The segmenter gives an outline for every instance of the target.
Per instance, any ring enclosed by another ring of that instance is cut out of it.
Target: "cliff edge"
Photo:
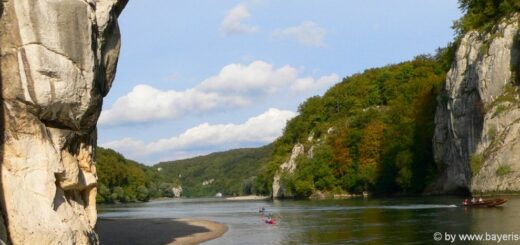
[[[97,244],[99,239],[93,229],[96,223],[96,172],[94,154],[96,143],[96,123],[100,113],[103,98],[108,92],[115,75],[120,45],[120,37],[117,19],[128,0],[3,0],[0,6],[0,76],[2,94],[0,107],[2,140],[0,147],[1,158],[1,201],[4,231],[1,240],[14,244]]]
[[[435,160],[439,169],[440,177],[430,191],[439,193],[469,191],[475,193],[508,192],[520,192],[520,118],[519,67],[520,50],[519,27],[520,15],[517,14],[504,19],[487,31],[470,31],[461,38],[454,62],[448,74],[444,91],[439,96],[435,119],[436,126],[433,140]]]

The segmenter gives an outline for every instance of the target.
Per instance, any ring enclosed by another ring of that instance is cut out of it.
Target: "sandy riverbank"
[[[108,245],[117,244],[155,245],[172,244],[177,244],[181,245],[190,244],[196,244],[217,238],[223,235],[229,229],[226,225],[212,221],[204,220],[172,219],[98,219],[97,229],[100,239],[100,243]]]
[[[270,197],[266,196],[262,196],[251,195],[247,196],[243,196],[231,197],[224,198],[227,200],[263,200],[270,199]]]

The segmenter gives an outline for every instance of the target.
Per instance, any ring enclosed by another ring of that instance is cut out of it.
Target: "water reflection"
[[[430,244],[434,242],[432,235],[436,232],[455,234],[490,233],[503,233],[520,232],[520,214],[516,211],[520,206],[520,199],[514,198],[504,208],[494,208],[466,209],[452,205],[460,202],[460,198],[442,197],[429,198],[367,199],[308,201],[226,201],[222,199],[182,199],[118,206],[101,206],[101,217],[152,218],[193,218],[213,220],[227,224],[231,229],[222,237],[206,244],[358,244],[362,243],[379,244]],[[278,224],[274,226],[263,223],[258,212],[263,206],[276,217]]]

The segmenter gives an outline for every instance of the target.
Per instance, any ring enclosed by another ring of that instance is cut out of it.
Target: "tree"
[[[381,162],[382,148],[384,136],[385,125],[380,121],[376,119],[367,125],[364,129],[359,151],[360,151],[360,163],[359,170],[360,174],[365,190],[367,190],[376,183],[379,173]]]
[[[100,183],[98,183],[98,189],[96,198],[96,202],[102,203],[106,202],[107,203],[112,203],[113,201],[110,190],[104,184]]]
[[[112,193],[111,196],[111,200],[113,200],[115,202],[123,202],[124,200],[125,195],[124,191],[125,190],[121,187],[118,186],[114,188]]]
[[[409,190],[411,188],[412,182],[412,174],[413,154],[409,151],[401,151],[403,152],[399,152],[395,160],[397,169],[398,169],[398,174],[396,179],[396,183],[402,188],[405,190]]]
[[[173,190],[172,192],[173,185],[170,183],[161,183],[159,186],[159,191],[161,194],[161,196],[168,197],[173,197]]]
[[[142,185],[137,188],[137,200],[142,201],[148,201],[150,198],[150,194],[148,190],[149,189]]]
[[[471,30],[478,29],[488,29],[495,25],[497,21],[504,17],[520,10],[520,2],[517,0],[459,0],[459,8],[466,13],[454,26],[454,27],[461,35]]]

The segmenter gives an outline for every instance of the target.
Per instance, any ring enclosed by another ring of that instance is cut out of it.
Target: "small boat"
[[[496,207],[501,205],[507,202],[509,200],[505,199],[488,199],[490,200],[485,200],[473,202],[467,201],[469,202],[465,202],[460,206],[467,207]]]
[[[269,219],[265,220],[266,225],[267,224],[270,224],[275,225],[276,224],[276,220],[274,219]]]

